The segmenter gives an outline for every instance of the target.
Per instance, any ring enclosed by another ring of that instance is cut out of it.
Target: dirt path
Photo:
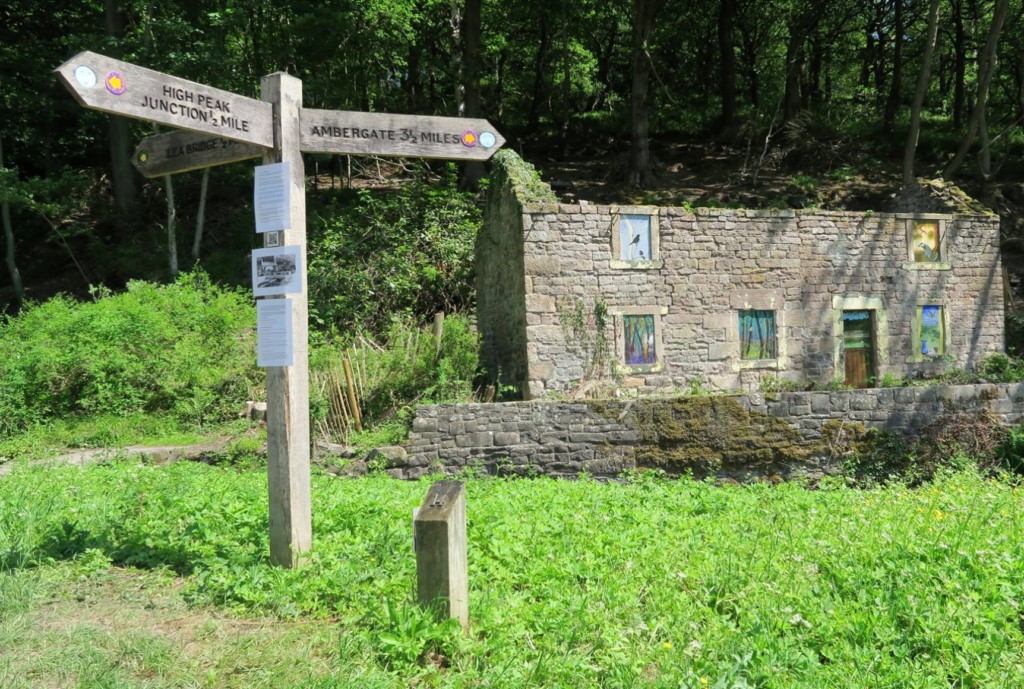
[[[187,445],[145,446],[132,446],[121,448],[103,448],[79,450],[49,458],[22,462],[17,461],[0,464],[0,477],[4,477],[13,471],[16,466],[26,465],[30,466],[70,464],[80,466],[106,461],[116,456],[131,455],[140,455],[147,461],[159,464],[173,463],[179,461],[201,459],[205,456],[226,451],[228,443],[227,439],[206,443]]]

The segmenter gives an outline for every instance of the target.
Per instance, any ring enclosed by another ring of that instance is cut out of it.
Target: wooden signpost
[[[301,148],[304,152],[413,157],[458,160],[486,161],[506,142],[485,119],[477,119],[304,109],[301,113]]]
[[[136,150],[134,164],[147,177],[162,176],[262,156],[264,163],[290,162],[288,214],[291,220],[288,230],[264,233],[265,247],[296,246],[305,267],[305,185],[302,151],[484,161],[506,142],[486,120],[302,109],[302,81],[281,72],[262,78],[260,101],[86,51],[74,56],[55,71],[81,106],[187,130],[146,138]],[[291,300],[293,365],[267,367],[268,479],[271,560],[283,566],[297,566],[311,546],[309,396],[308,391],[308,313],[306,281],[303,275],[301,292],[279,297]]]
[[[270,148],[274,146],[271,124],[272,112],[271,104],[158,72],[84,50],[56,69],[59,77],[80,104],[89,108],[188,130],[196,131]]]
[[[144,138],[135,149],[132,161],[137,170],[145,177],[152,178],[175,174],[261,157],[268,149],[260,146],[240,142],[220,136],[188,131],[173,131]]]

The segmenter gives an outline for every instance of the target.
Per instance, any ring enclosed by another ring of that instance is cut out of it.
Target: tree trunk
[[[783,121],[789,122],[796,116],[800,109],[801,102],[800,85],[801,75],[803,68],[804,52],[803,45],[805,38],[800,26],[791,24],[789,28],[789,37],[787,44],[785,63],[786,72],[785,77],[785,89],[783,101]]]
[[[737,0],[721,0],[718,21],[718,29],[720,64],[720,85],[721,113],[720,130],[724,137],[731,138],[731,132],[735,124],[737,116],[736,75],[736,65],[733,32],[737,7]]]
[[[206,205],[210,172],[211,168],[208,167],[203,170],[201,181],[200,194],[197,213],[196,227],[191,254],[193,263],[197,263],[200,258],[200,252],[203,235],[204,234]]]
[[[914,183],[914,164],[920,128],[920,115],[930,78],[931,62],[937,38],[938,17],[941,0],[932,0],[928,17],[928,24],[925,47],[911,111],[911,122],[904,153],[903,176],[904,185],[908,185]]]
[[[0,216],[2,216],[2,222],[6,245],[5,261],[10,275],[15,297],[15,307],[19,308],[24,299],[24,290],[21,276],[15,260],[15,240],[10,210],[9,200],[5,197],[0,205]],[[0,138],[0,169],[4,169],[3,143]]]
[[[665,6],[666,0],[634,0],[632,64],[631,117],[631,142],[627,172],[627,184],[643,188],[650,187],[655,181],[652,166],[649,143],[649,114],[648,107],[650,68],[650,60],[647,49],[647,44],[657,13]]]
[[[992,172],[991,160],[990,141],[988,129],[986,111],[982,109],[979,116],[979,125],[978,125],[980,145],[980,150],[978,156],[979,176],[984,180],[991,176]]]
[[[901,98],[902,82],[902,56],[905,30],[904,23],[904,0],[895,0],[895,33],[893,43],[893,57],[892,76],[888,96],[883,115],[883,127],[886,132],[891,131],[898,111]]]
[[[954,89],[953,108],[953,128],[958,131],[962,128],[965,108],[966,51],[966,34],[963,21],[963,0],[953,0],[952,5],[954,25],[954,50],[953,85]]]
[[[137,203],[137,192],[135,180],[135,172],[131,162],[132,154],[128,119],[118,116],[112,116],[108,118],[109,147],[111,158],[111,176],[115,201],[123,220],[128,218],[134,213]],[[125,23],[124,12],[118,0],[105,0],[104,5],[106,28],[107,35],[115,47],[109,51],[113,57],[119,57],[121,51],[116,47],[118,39],[123,38]]]
[[[473,118],[480,117],[480,74],[481,18],[481,0],[465,0],[463,9],[462,46],[462,91],[464,98],[463,116]],[[462,188],[476,192],[485,173],[483,162],[478,161],[468,161],[463,165],[461,184]]]
[[[454,78],[455,116],[460,117],[465,117],[465,90],[463,69],[464,47],[462,34],[463,10],[459,0],[450,0],[450,23],[454,49],[452,55],[452,63]]]
[[[167,222],[166,222],[168,249],[168,265],[170,274],[172,278],[176,278],[179,273],[176,232],[176,208],[174,194],[173,180],[171,175],[164,175],[164,179],[166,194]]]
[[[943,177],[950,180],[956,173],[964,161],[968,152],[973,144],[984,115],[990,83],[995,70],[997,55],[998,41],[1008,9],[1009,0],[996,0],[995,7],[988,37],[983,53],[979,57],[979,77],[975,102],[968,126],[968,130],[955,156],[943,172]]]
[[[542,13],[539,20],[539,27],[540,33],[536,59],[534,69],[534,78],[532,99],[528,117],[527,129],[529,134],[533,134],[539,125],[539,113],[545,87],[544,74],[550,40],[548,29],[547,13]]]
[[[756,111],[760,106],[760,100],[759,81],[757,67],[757,51],[755,38],[749,30],[741,22],[740,27],[741,42],[744,59],[744,66],[748,87],[748,100],[751,107]]]
[[[602,47],[599,41],[597,47],[597,59],[598,67],[595,81],[600,85],[591,107],[592,112],[603,108],[608,94],[612,88],[610,76],[611,70],[619,28],[617,20],[613,19],[608,29],[607,47]]]

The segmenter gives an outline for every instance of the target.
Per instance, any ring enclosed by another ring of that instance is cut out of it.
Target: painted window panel
[[[778,358],[775,312],[768,310],[741,310],[739,314],[740,358],[744,360],[761,360]]]
[[[619,259],[625,261],[648,261],[653,259],[651,245],[651,215],[624,214],[620,216],[619,237],[620,254]]]
[[[922,356],[933,357],[943,356],[945,352],[945,337],[943,311],[943,307],[939,305],[923,305],[918,307],[918,315],[920,339],[920,352]]]
[[[623,315],[623,324],[625,365],[657,365],[657,353],[655,343],[655,315]]]
[[[937,263],[941,261],[940,248],[939,223],[935,221],[914,221],[912,239],[914,262],[919,263]]]
[[[842,315],[844,343],[845,349],[870,349],[872,340],[870,311],[844,311]]]

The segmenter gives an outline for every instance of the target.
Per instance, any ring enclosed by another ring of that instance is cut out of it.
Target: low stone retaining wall
[[[558,402],[527,402],[418,406],[405,457],[389,461],[390,474],[403,478],[416,478],[435,470],[453,474],[471,467],[492,474],[612,477],[638,467],[659,467],[671,473],[693,472],[694,476],[741,480],[805,477],[816,479],[837,469],[843,453],[838,449],[850,438],[871,427],[910,436],[934,423],[943,413],[957,409],[991,412],[1007,424],[1016,423],[1024,413],[1024,384],[981,384],[973,385],[667,398],[651,398]]]

